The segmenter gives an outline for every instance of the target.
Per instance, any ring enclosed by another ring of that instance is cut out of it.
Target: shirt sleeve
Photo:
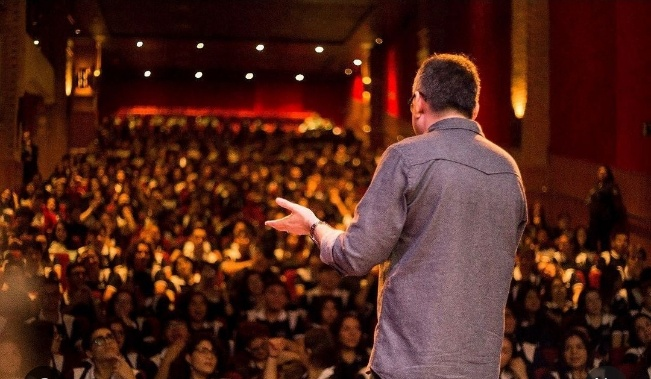
[[[324,233],[320,242],[321,259],[325,263],[335,267],[341,274],[358,276],[366,274],[374,266],[388,259],[399,240],[407,215],[407,203],[405,194],[408,188],[408,174],[404,160],[399,151],[391,147],[384,153],[368,189],[356,208],[353,221],[345,232],[332,229]]]

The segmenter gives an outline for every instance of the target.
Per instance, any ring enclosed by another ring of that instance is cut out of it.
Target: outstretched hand
[[[266,221],[265,225],[273,228],[277,230],[299,235],[305,235],[309,234],[311,225],[319,221],[315,214],[310,209],[282,198],[276,198],[276,203],[281,207],[291,212],[289,215],[279,219]]]

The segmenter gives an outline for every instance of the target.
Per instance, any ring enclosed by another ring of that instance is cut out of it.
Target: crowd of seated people
[[[0,352],[16,351],[11,367],[0,364],[2,378],[23,377],[33,366],[51,366],[69,378],[227,378],[231,379],[314,378],[364,378],[375,322],[377,271],[362,278],[341,277],[334,269],[321,263],[311,240],[265,228],[262,222],[285,214],[273,201],[278,195],[311,207],[320,219],[344,228],[352,219],[354,208],[371,179],[377,157],[350,134],[336,135],[326,130],[300,132],[248,119],[219,120],[208,123],[177,123],[143,118],[135,120],[110,120],[101,125],[98,140],[82,152],[65,156],[48,178],[37,175],[21,188],[4,190],[0,196]],[[517,379],[555,377],[580,379],[595,366],[617,366],[631,376],[648,367],[646,345],[651,342],[651,278],[644,249],[629,246],[626,231],[614,232],[610,251],[596,253],[585,248],[585,229],[562,222],[552,228],[539,214],[533,214],[516,257],[513,282],[506,310],[501,377]],[[539,204],[530,208],[539,213]]]
[[[610,251],[597,252],[586,249],[586,231],[584,227],[571,228],[568,214],[560,214],[557,226],[546,225],[543,217],[532,215],[516,257],[516,263],[505,315],[505,333],[502,352],[502,378],[560,378],[585,379],[594,368],[616,368],[628,378],[647,378],[651,364],[651,350],[645,349],[651,340],[651,317],[651,268],[647,267],[646,250],[641,246],[630,246],[628,232],[624,229],[614,229],[610,236]],[[530,207],[533,213],[540,211],[540,204]]]

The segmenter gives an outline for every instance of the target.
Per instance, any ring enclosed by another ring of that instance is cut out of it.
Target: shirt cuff
[[[336,266],[334,261],[333,250],[334,245],[338,237],[344,233],[343,231],[329,227],[328,226],[327,230],[320,235],[320,259],[326,264],[332,266]]]

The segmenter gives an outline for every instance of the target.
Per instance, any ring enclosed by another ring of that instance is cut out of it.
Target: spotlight
[[[259,44],[256,46],[256,50],[262,52],[264,50],[265,46],[263,44]]]
[[[298,81],[302,81],[304,79],[304,75],[300,74],[299,74],[295,76],[295,79]]]
[[[200,79],[203,75],[204,74],[200,71],[199,71],[195,73],[195,77],[196,79]]]

